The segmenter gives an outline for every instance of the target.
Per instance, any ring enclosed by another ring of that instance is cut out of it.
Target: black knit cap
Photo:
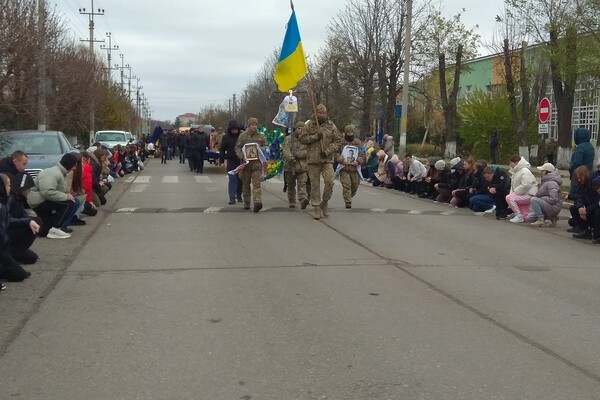
[[[11,191],[15,193],[19,193],[26,189],[34,187],[35,183],[32,177],[28,173],[24,172],[20,172],[16,174],[11,178]]]
[[[59,162],[67,171],[71,170],[77,163],[78,159],[76,155],[72,153],[65,153]]]

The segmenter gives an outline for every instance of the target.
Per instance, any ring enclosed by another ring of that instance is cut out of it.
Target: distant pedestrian
[[[571,158],[569,169],[570,177],[572,178],[573,173],[578,167],[583,166],[587,167],[590,172],[593,172],[593,163],[595,154],[595,150],[592,144],[590,143],[591,137],[590,130],[583,128],[577,128],[574,133],[574,139],[576,146]],[[571,184],[569,194],[570,199],[577,192],[577,188],[571,179]]]
[[[248,162],[241,172],[242,187],[244,205],[244,209],[249,210],[252,198],[254,202],[253,212],[258,213],[262,208],[262,194],[261,183],[263,179],[262,174],[262,162],[256,153],[257,159],[249,159],[254,157],[248,157]],[[243,151],[244,145],[253,143],[262,149],[266,144],[266,140],[264,135],[258,131],[258,119],[253,117],[248,119],[248,127],[239,137],[235,147],[236,154],[240,159],[243,164],[246,160]],[[257,147],[256,151],[260,151]]]
[[[239,137],[239,125],[237,121],[231,120],[229,123],[226,134],[222,136],[219,148],[219,163],[221,166],[225,166],[228,172],[237,168],[240,164],[240,159],[236,153],[235,149],[237,141]],[[238,202],[242,202],[242,183],[239,174],[228,174],[228,185],[229,205],[232,205],[236,203],[236,197]]]
[[[307,145],[307,156],[309,177],[311,184],[311,203],[314,209],[314,219],[319,220],[321,215],[325,217],[329,216],[328,202],[332,196],[333,192],[334,171],[333,166],[335,153],[338,151],[341,143],[341,136],[336,126],[327,116],[327,109],[324,104],[319,104],[316,108],[316,115],[306,123],[305,131],[299,140],[303,143]],[[321,176],[323,177],[324,185],[321,198]]]

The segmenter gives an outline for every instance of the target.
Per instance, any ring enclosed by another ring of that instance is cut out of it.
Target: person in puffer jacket
[[[591,137],[590,130],[583,128],[577,128],[574,133],[574,140],[576,147],[571,157],[571,160],[569,168],[570,178],[572,179],[573,172],[580,166],[586,166],[590,172],[593,172],[593,165],[595,154],[594,146],[590,143]],[[572,195],[576,193],[577,189],[576,185],[572,181],[569,193],[569,197],[573,200]]]
[[[527,219],[531,198],[537,193],[537,181],[530,169],[531,165],[526,159],[518,155],[514,155],[509,160],[510,169],[508,173],[512,174],[511,181],[511,187],[510,194],[506,196],[506,200],[515,215],[510,221],[512,223],[523,223]]]
[[[552,163],[546,163],[536,168],[541,171],[541,184],[535,196],[531,198],[530,211],[527,220],[533,226],[555,226],[558,220],[558,216],[562,207],[562,196],[561,192],[562,178],[559,170],[555,168]]]

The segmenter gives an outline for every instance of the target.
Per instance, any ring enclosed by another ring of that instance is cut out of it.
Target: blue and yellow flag
[[[279,59],[274,74],[274,79],[277,84],[280,91],[285,92],[295,87],[308,71],[297,22],[295,12],[292,5],[292,13],[287,25],[287,30],[284,39]]]

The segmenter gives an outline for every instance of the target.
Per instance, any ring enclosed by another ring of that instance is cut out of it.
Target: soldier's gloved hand
[[[318,135],[318,139],[321,140],[323,139],[323,134],[321,130],[319,130],[317,134]]]

